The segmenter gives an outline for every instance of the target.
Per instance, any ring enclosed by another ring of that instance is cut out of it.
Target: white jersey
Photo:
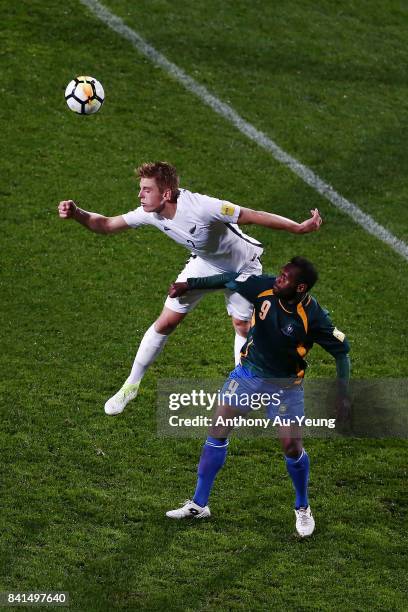
[[[238,272],[247,266],[249,262],[256,260],[263,252],[262,244],[242,232],[236,224],[240,213],[240,207],[229,202],[181,189],[177,202],[176,214],[173,219],[168,219],[156,213],[145,212],[142,206],[123,215],[123,219],[131,228],[137,228],[143,225],[151,225],[156,227],[175,241],[184,246],[193,253],[214,266],[222,272]]]

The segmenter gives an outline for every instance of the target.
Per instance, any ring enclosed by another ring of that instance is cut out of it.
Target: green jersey
[[[236,280],[236,274],[225,274],[217,276],[197,279],[187,279],[191,288],[206,287],[226,287],[241,294],[254,305],[251,327],[241,353],[241,364],[255,375],[265,378],[303,378],[307,365],[305,357],[315,342],[319,344],[335,358],[346,357],[350,347],[343,333],[334,326],[328,314],[311,295],[306,294],[300,303],[291,304],[274,295],[273,288],[276,277],[268,275],[252,276],[243,281]]]

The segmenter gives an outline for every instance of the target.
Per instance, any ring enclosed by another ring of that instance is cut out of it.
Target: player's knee
[[[303,446],[301,440],[295,439],[286,439],[282,441],[282,449],[285,455],[286,456],[295,459],[300,456]]]
[[[162,321],[156,321],[154,327],[155,330],[158,334],[169,335],[175,330],[178,324],[178,323]]]
[[[236,332],[237,333],[241,336],[246,337],[249,331],[250,327],[250,323],[251,322],[238,319],[237,319],[233,317],[232,320],[233,325]]]
[[[170,311],[164,311],[154,323],[154,328],[157,333],[165,335],[168,335],[172,333],[183,319],[185,315],[178,313]]]

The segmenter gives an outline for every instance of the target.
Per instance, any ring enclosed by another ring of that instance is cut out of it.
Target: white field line
[[[217,113],[230,122],[241,132],[260,146],[271,153],[275,159],[288,167],[305,182],[339,209],[347,214],[368,232],[387,244],[408,261],[408,245],[379,224],[369,215],[365,213],[355,204],[343,197],[311,170],[284,151],[271,139],[242,118],[231,106],[223,102],[211,93],[149,44],[135,31],[129,27],[118,17],[111,12],[97,0],[79,0],[86,6],[102,21],[113,30],[126,39],[141,53],[147,57],[152,63],[160,67],[178,81],[189,91],[210,107]]]

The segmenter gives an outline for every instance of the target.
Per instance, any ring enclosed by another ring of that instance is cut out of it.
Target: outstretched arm
[[[220,289],[225,287],[227,283],[235,279],[239,275],[236,273],[225,273],[223,274],[215,275],[207,277],[188,278],[186,282],[178,282],[172,283],[168,291],[169,297],[173,298],[182,296],[188,291],[196,289]]]
[[[63,219],[73,219],[78,222],[91,231],[103,234],[110,234],[120,232],[130,228],[121,215],[113,217],[107,217],[93,212],[89,212],[82,209],[72,200],[68,200],[66,201],[61,201],[58,207],[59,217]]]
[[[260,292],[271,289],[276,278],[268,275],[252,275],[248,276],[244,273],[242,274],[230,272],[208,277],[188,278],[186,282],[179,282],[173,283],[169,289],[169,296],[173,298],[178,297],[190,290],[217,289],[227,288],[231,291],[236,292],[245,297],[248,301],[253,302]]]
[[[318,209],[311,210],[311,217],[301,223],[298,223],[290,219],[275,214],[262,211],[255,211],[251,209],[241,207],[240,213],[238,219],[238,225],[254,224],[267,227],[272,229],[288,231],[288,232],[300,234],[313,232],[318,230],[322,222]]]

